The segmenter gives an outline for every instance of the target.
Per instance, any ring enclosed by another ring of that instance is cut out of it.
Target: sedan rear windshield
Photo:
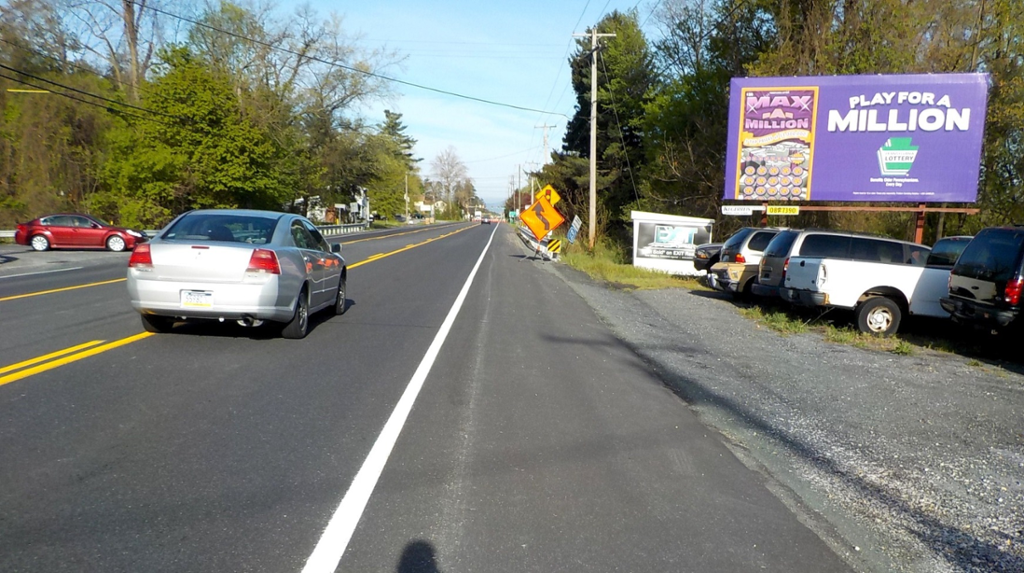
[[[277,219],[260,216],[213,213],[196,213],[182,217],[162,234],[163,239],[192,241],[197,242],[213,241],[228,242],[242,242],[252,244],[265,244],[272,241]]]
[[[989,229],[981,232],[971,241],[960,256],[952,272],[957,275],[988,281],[1006,281],[1015,277],[1021,264],[1021,248],[1024,243],[1024,230],[1006,229]]]

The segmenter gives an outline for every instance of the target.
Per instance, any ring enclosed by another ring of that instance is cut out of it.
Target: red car
[[[147,241],[146,235],[140,231],[107,225],[90,216],[81,214],[56,214],[38,218],[29,222],[17,225],[15,236],[15,243],[30,246],[37,251],[44,251],[52,248],[107,249],[115,252],[134,249],[135,244]]]

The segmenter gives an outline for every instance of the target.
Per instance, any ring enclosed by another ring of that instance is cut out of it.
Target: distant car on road
[[[140,231],[106,224],[89,215],[74,213],[61,213],[41,217],[25,223],[18,224],[15,233],[15,243],[30,246],[37,251],[44,251],[54,248],[93,249],[105,249],[116,252],[133,249],[136,245],[147,240],[145,233]]]
[[[339,244],[331,245],[307,219],[297,215],[269,211],[214,209],[188,212],[175,219],[153,240],[137,247],[130,258],[127,274],[127,284],[132,306],[140,313],[143,326],[148,332],[168,332],[177,320],[233,320],[244,326],[260,326],[265,321],[279,323],[285,338],[299,339],[307,336],[309,315],[328,307],[336,316],[345,312],[347,268]]]

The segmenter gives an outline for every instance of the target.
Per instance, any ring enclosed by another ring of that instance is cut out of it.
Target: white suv
[[[802,305],[838,307],[855,311],[858,329],[864,332],[883,335],[894,334],[898,329],[902,316],[909,314],[940,317],[949,317],[941,308],[935,296],[919,296],[924,291],[931,293],[936,285],[943,286],[948,279],[949,269],[925,268],[930,248],[919,244],[879,237],[841,233],[816,232],[805,236],[798,255],[790,258],[781,295],[783,299]]]

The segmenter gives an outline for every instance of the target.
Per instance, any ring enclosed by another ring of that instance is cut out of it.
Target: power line
[[[2,78],[24,85],[37,89],[47,91],[52,94],[57,95],[85,104],[101,108],[111,113],[123,115],[146,121],[151,121],[159,123],[164,123],[155,119],[137,115],[126,111],[114,108],[90,101],[62,92],[47,90],[36,84],[30,83],[18,78],[11,77],[4,74],[0,74],[0,78]]]
[[[38,50],[27,47],[0,37],[0,42],[5,43],[23,51],[37,55],[51,60],[63,66],[65,66],[91,74],[103,79],[109,79],[106,74],[92,68],[70,62],[65,62],[54,56]],[[173,101],[168,96],[145,88],[143,83],[135,87],[142,93],[155,96],[166,101]]]
[[[662,0],[658,0],[654,5],[639,27],[642,29],[643,27],[661,4]],[[638,2],[637,6],[640,3]]]
[[[16,73],[29,78],[59,87],[66,90],[91,97],[116,105],[170,118],[182,122],[183,118],[176,116],[107,98],[96,94],[75,88],[50,80],[1,64],[0,68]]]
[[[151,6],[145,5],[149,10],[201,27],[274,50],[279,51],[320,63],[378,79],[432,92],[486,104],[513,109],[538,113],[566,116],[564,114],[495,101],[423,85],[364,70],[312,56],[226,30],[195,20]],[[143,4],[138,0],[126,0],[142,8]]]
[[[630,180],[638,208],[640,207],[639,197],[628,152],[622,127],[617,111],[617,107],[614,100],[614,95],[610,86],[611,80],[606,68],[604,59],[600,57],[601,68],[609,85],[608,94],[612,104],[612,108],[623,149],[623,154],[626,160],[626,166],[630,176]],[[594,57],[599,56],[596,53]]]

